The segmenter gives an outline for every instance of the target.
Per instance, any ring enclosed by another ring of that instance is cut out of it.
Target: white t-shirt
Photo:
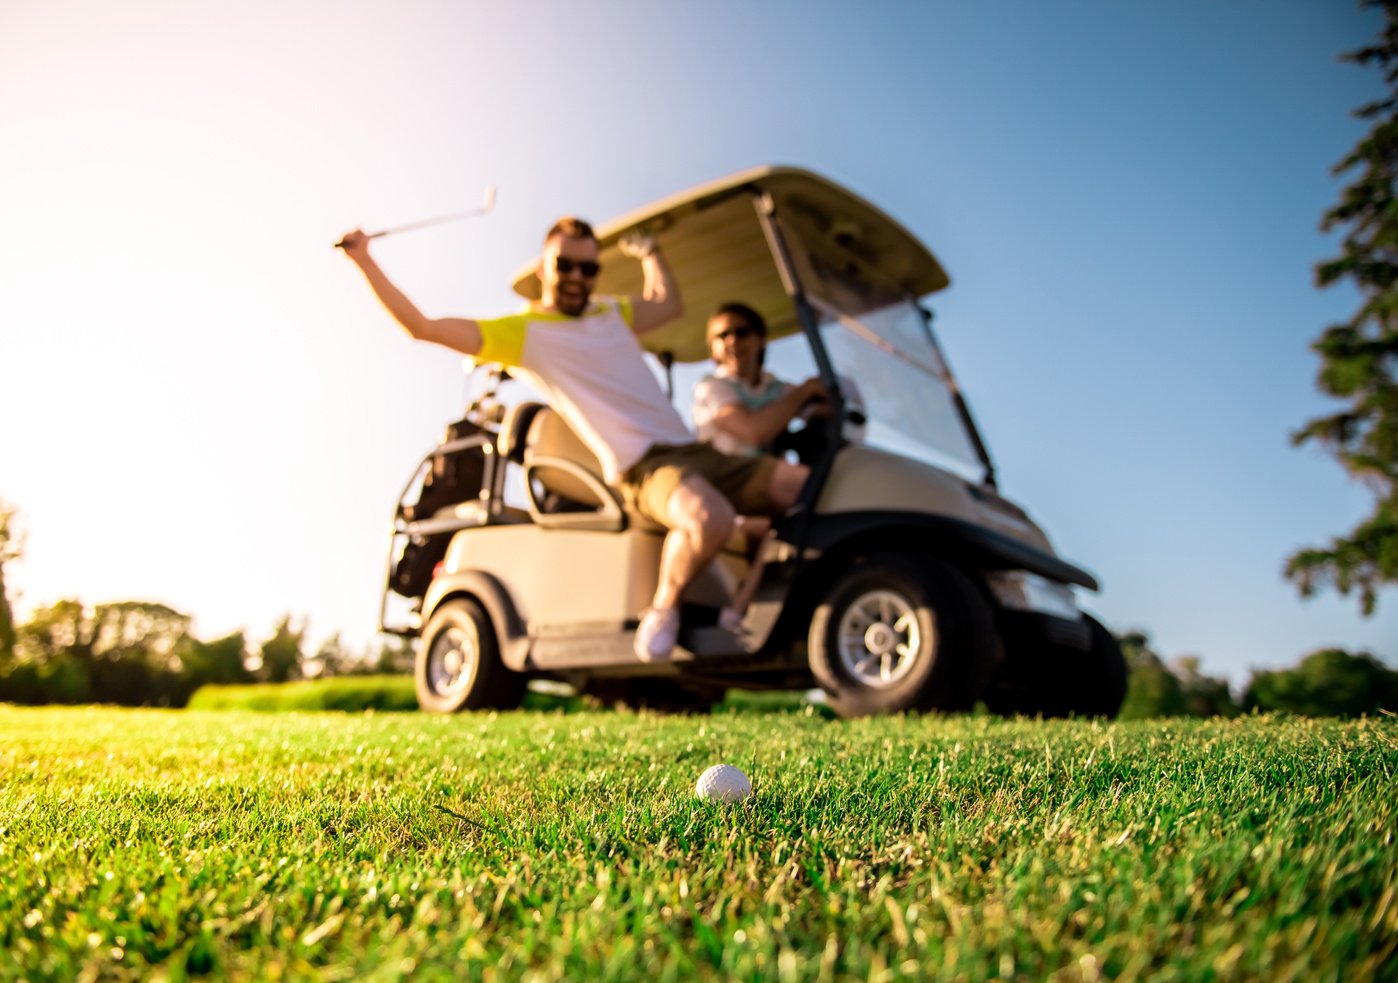
[[[696,386],[693,398],[693,417],[699,439],[708,442],[724,453],[741,456],[756,456],[766,453],[765,449],[718,428],[714,421],[719,410],[726,406],[740,404],[753,411],[773,403],[793,386],[764,371],[758,382],[754,385],[719,366],[715,373],[702,379]]]
[[[612,484],[654,444],[685,445],[695,440],[646,364],[642,348],[632,330],[631,304],[626,298],[595,298],[588,312],[578,317],[532,310],[479,322],[484,345],[475,360],[500,363],[512,369],[541,393],[600,460],[606,481]]]

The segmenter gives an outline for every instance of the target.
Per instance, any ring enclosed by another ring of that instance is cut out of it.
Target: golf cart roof
[[[682,363],[709,359],[704,329],[708,317],[722,302],[741,301],[763,313],[772,339],[799,330],[795,313],[753,205],[753,195],[770,194],[803,283],[813,270],[826,269],[878,283],[881,288],[917,298],[945,288],[950,280],[932,253],[898,222],[854,193],[807,170],[777,166],[765,166],[741,172],[666,198],[597,227],[603,268],[594,291],[602,295],[638,296],[643,292],[640,264],[621,255],[616,243],[626,232],[639,231],[653,236],[661,243],[684,298],[685,314],[680,320],[641,337],[644,347],[655,354],[668,353]],[[533,261],[514,278],[514,291],[529,299],[537,299],[541,289]]]

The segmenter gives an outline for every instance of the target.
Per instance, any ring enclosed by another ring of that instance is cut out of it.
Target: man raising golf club
[[[619,242],[622,253],[642,263],[643,289],[641,298],[593,297],[592,292],[600,268],[598,240],[588,223],[572,217],[559,220],[547,233],[537,268],[542,295],[519,313],[489,320],[426,317],[387,277],[369,253],[370,235],[356,229],[338,243],[361,271],[383,306],[414,339],[437,343],[480,361],[504,363],[538,390],[600,460],[606,480],[621,491],[629,507],[666,528],[657,589],[650,608],[642,614],[635,638],[635,653],[643,662],[669,659],[678,639],[680,594],[731,537],[736,515],[777,515],[794,505],[809,473],[806,467],[769,456],[733,457],[696,442],[645,363],[637,337],[677,319],[683,311],[679,290],[654,240],[636,235]]]

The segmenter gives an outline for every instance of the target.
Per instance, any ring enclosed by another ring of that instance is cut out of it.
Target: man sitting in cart
[[[602,463],[606,481],[620,489],[629,507],[667,529],[661,552],[659,580],[651,607],[643,613],[635,637],[635,653],[643,662],[668,659],[678,639],[680,594],[729,541],[737,515],[779,515],[795,504],[809,472],[807,467],[768,455],[733,457],[696,441],[649,369],[636,336],[663,326],[683,314],[681,295],[655,241],[635,235],[619,244],[623,253],[643,264],[643,289],[641,298],[592,297],[592,289],[600,269],[598,241],[589,223],[571,217],[560,219],[547,233],[538,266],[542,295],[521,313],[488,320],[426,317],[384,273],[369,253],[370,236],[357,229],[340,242],[385,308],[414,339],[436,343],[479,360],[507,365],[544,396]]]
[[[767,329],[765,321],[754,308],[739,302],[726,302],[709,319],[705,333],[716,370],[695,386],[692,409],[697,436],[727,454],[753,456],[773,452],[776,439],[786,434],[792,421],[799,417],[808,420],[829,414],[828,394],[822,379],[814,376],[797,385],[780,379],[764,369]]]

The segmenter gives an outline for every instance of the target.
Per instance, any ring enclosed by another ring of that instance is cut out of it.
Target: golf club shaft
[[[480,207],[466,211],[417,221],[366,234],[366,238],[373,239],[443,224],[488,214],[493,208],[496,192],[494,184],[487,187],[484,204]],[[335,244],[335,248],[343,248],[346,242],[342,239]]]

